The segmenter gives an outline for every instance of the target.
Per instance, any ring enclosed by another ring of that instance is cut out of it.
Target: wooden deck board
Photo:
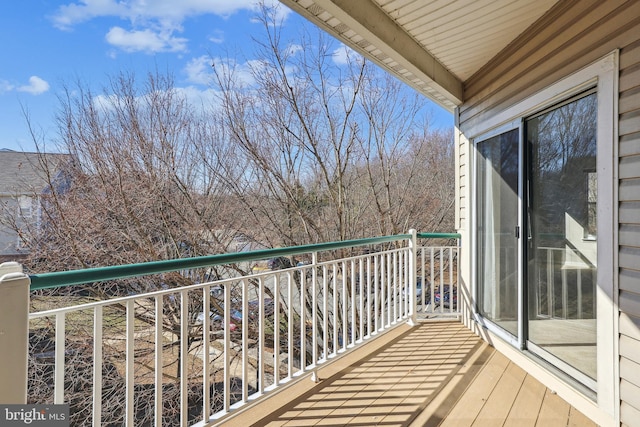
[[[469,427],[474,426],[596,426],[591,421],[518,367],[458,323],[454,322],[423,323],[418,327],[405,329],[392,336],[387,344],[377,346],[369,353],[352,357],[340,369],[335,367],[319,369],[320,383],[314,384],[309,381],[284,392],[277,393],[262,407],[228,419],[220,424],[227,426],[340,426],[348,425],[367,426],[379,425],[404,427],[425,426]]]
[[[567,402],[548,389],[546,389],[542,405],[537,421],[536,426],[545,427],[566,426],[568,423],[569,415],[571,407]]]
[[[473,424],[475,426],[498,427],[502,427],[510,412],[517,395],[518,395],[527,374],[513,363],[509,363],[485,404]]]
[[[449,412],[441,425],[447,427],[470,426],[478,416],[509,363],[508,359],[497,352],[493,352],[486,365],[467,389],[456,406]]]
[[[526,375],[521,388],[509,413],[506,421],[504,427],[534,427],[536,423],[544,397],[546,388],[541,383],[530,376]]]

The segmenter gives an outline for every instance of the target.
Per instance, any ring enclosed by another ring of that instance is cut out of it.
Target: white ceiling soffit
[[[325,30],[450,111],[463,102],[463,83],[547,11],[558,0],[318,0],[280,0],[286,5]]]

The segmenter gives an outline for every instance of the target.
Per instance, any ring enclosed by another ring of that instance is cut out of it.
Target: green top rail
[[[37,290],[134,277],[180,270],[218,265],[260,260],[274,257],[332,250],[351,247],[390,242],[412,238],[410,234],[399,234],[399,235],[357,239],[344,241],[295,246],[290,247],[221,254],[187,258],[103,267],[57,272],[30,275],[32,291]],[[460,234],[450,233],[418,233],[417,238],[460,238]]]
[[[417,233],[417,238],[424,239],[459,239],[461,238],[461,234],[457,233]]]

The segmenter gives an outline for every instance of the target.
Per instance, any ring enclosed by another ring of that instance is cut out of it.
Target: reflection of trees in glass
[[[514,129],[478,143],[479,160],[478,165],[478,246],[479,308],[485,317],[494,320],[512,320],[517,318],[517,281],[514,273],[516,266],[513,255],[516,251],[514,230],[517,223],[517,209],[519,161],[519,129]]]
[[[509,187],[514,194],[518,194],[518,179],[519,157],[518,134],[517,129],[497,136],[487,140],[478,145],[478,151],[482,159],[481,161],[483,170],[491,166],[492,173],[500,177],[502,182]],[[484,180],[484,176],[480,176],[480,180]],[[489,185],[483,181],[483,185]]]
[[[586,237],[595,237],[597,229],[596,226],[597,198],[597,175],[596,171],[586,172],[587,184],[587,224]]]
[[[596,132],[597,96],[593,93],[527,120],[527,141],[532,144],[531,177],[533,186],[532,203],[535,219],[535,225],[540,233],[549,233],[563,235],[565,226],[564,215],[568,214],[590,232],[589,222],[594,223],[593,212],[589,212],[590,201],[585,183],[589,181],[593,185],[594,175],[589,176],[596,169]]]
[[[538,144],[538,160],[537,169],[544,174],[562,171],[573,159],[591,157],[595,159],[596,151],[596,123],[597,99],[595,93],[535,117],[527,122],[529,140]]]

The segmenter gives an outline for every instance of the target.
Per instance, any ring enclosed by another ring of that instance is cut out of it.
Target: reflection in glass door
[[[596,375],[596,315],[595,300],[597,255],[596,228],[597,179],[596,172],[596,146],[597,98],[595,92],[575,98],[526,120],[528,190],[527,194],[528,242],[527,246],[528,348],[554,363],[584,383],[593,386]]]
[[[477,207],[478,291],[478,309],[482,315],[514,336],[518,334],[518,283],[519,279],[517,235],[519,201],[518,196],[519,156],[519,129],[514,129],[477,143],[477,170],[478,200]]]

